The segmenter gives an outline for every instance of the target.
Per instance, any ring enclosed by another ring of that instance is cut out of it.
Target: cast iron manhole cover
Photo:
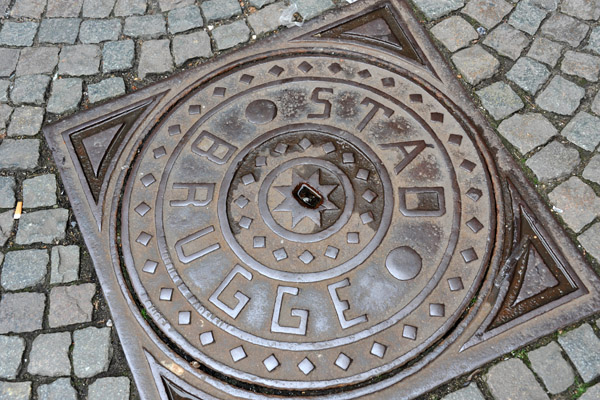
[[[46,128],[46,132],[97,269],[140,392],[143,398],[267,398],[273,396],[335,398],[404,398],[414,396],[597,309],[597,295],[589,291],[597,281],[459,87],[403,2],[362,1],[267,43],[260,44]]]

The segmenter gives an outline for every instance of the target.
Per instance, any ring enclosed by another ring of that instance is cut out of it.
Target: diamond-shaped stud
[[[322,145],[322,147],[323,151],[328,154],[335,151],[336,150],[335,145],[331,142],[329,142]]]
[[[403,332],[402,336],[405,338],[412,340],[416,340],[417,336],[417,327],[409,325],[405,325],[403,328]]]
[[[265,248],[266,244],[266,237],[262,236],[255,236],[253,239],[253,247],[256,248]]]
[[[214,343],[214,337],[212,331],[208,331],[201,334],[200,335],[200,341],[203,346],[205,346]]]
[[[359,237],[359,233],[357,232],[349,232],[347,235],[347,243],[352,244],[359,244],[360,242]]]
[[[242,183],[245,185],[249,185],[255,182],[256,180],[252,173],[245,175],[242,178]]]
[[[328,246],[325,252],[325,256],[332,259],[336,259],[338,255],[339,251],[340,250],[332,246]]]
[[[304,264],[308,264],[313,261],[314,257],[308,250],[305,250],[299,257],[299,258]]]
[[[369,171],[365,169],[359,169],[356,175],[356,178],[361,180],[366,181],[369,177]]]
[[[373,214],[369,211],[360,215],[361,220],[363,224],[368,224],[374,220]]]
[[[383,358],[388,347],[377,342],[374,342],[371,349],[370,353],[376,356],[376,357]]]
[[[299,142],[299,146],[304,150],[308,149],[312,144],[309,139],[304,138]]]
[[[147,212],[151,210],[150,206],[149,206],[144,202],[143,202],[137,206],[134,210],[141,216],[143,217],[144,216],[148,213]]]
[[[280,365],[278,360],[277,359],[274,355],[271,355],[263,361],[263,363],[268,371],[271,372]]]
[[[273,254],[275,258],[277,261],[281,261],[287,258],[288,257],[287,253],[284,248],[281,248],[274,251],[273,250]]]
[[[242,346],[239,346],[229,351],[234,362],[237,362],[247,357],[247,355]]]
[[[344,370],[344,371],[347,370],[352,362],[352,359],[345,354],[341,352],[335,362],[335,365]]]
[[[308,358],[304,358],[298,365],[298,368],[306,375],[307,375],[315,369],[315,368],[313,364]]]
[[[191,312],[189,311],[180,311],[178,314],[178,321],[179,325],[189,325],[191,322]]]
[[[237,205],[237,206],[243,209],[249,202],[248,198],[247,200],[243,195],[239,197],[233,202]]]
[[[150,274],[154,274],[158,265],[158,263],[154,261],[150,260],[147,260],[144,265],[142,269],[142,271]]]
[[[241,218],[239,222],[239,226],[244,229],[249,229],[253,221],[251,218],[245,216]]]
[[[173,290],[174,289],[168,288],[162,288],[160,292],[159,299],[162,301],[170,301],[172,300]]]
[[[363,193],[362,197],[368,202],[371,203],[377,196],[378,195],[369,189],[368,189]]]

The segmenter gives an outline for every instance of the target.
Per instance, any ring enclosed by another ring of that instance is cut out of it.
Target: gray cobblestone
[[[498,60],[479,45],[475,45],[475,46],[464,49],[458,52],[452,56],[452,60],[462,75],[463,79],[471,85],[476,85],[480,82],[493,76],[498,71],[500,64]]]
[[[330,9],[334,7],[334,3],[330,0],[296,0],[295,3],[297,4],[299,13],[305,20],[309,20],[321,14],[325,11]]]
[[[35,48],[26,48],[21,51],[16,71],[16,76],[19,76],[35,74],[51,74],[58,63],[58,53],[59,49],[55,47],[39,47]]]
[[[249,0],[249,4],[257,8],[261,8],[266,5],[274,2],[277,0]]]
[[[582,234],[578,238],[581,244],[585,249],[591,255],[598,260],[600,259],[600,242],[598,239],[600,236],[600,222],[597,222],[588,229]]]
[[[514,358],[499,363],[492,367],[485,378],[492,394],[495,399],[502,400],[518,399],[537,400],[548,400],[548,396],[537,382],[533,374],[525,365],[521,360]]]
[[[461,12],[471,17],[477,21],[483,26],[490,29],[497,25],[503,18],[506,15],[512,10],[512,5],[503,0],[496,0],[492,1],[486,0],[470,0]]]
[[[77,17],[80,13],[83,4],[83,0],[49,0],[46,12],[46,17]]]
[[[587,45],[585,49],[592,51],[595,53],[600,54],[600,27],[595,27],[592,31],[588,40]]]
[[[598,20],[600,17],[600,3],[596,1],[582,0],[562,0],[561,7],[561,12],[580,19],[587,20]]]
[[[587,389],[585,393],[578,399],[580,400],[595,400],[600,399],[600,384],[597,384]]]
[[[537,147],[547,142],[559,132],[542,114],[528,113],[526,114],[517,114],[504,121],[499,125],[498,130],[510,143],[518,149],[521,154],[526,154]]]
[[[3,349],[0,353],[0,377],[2,378],[15,379],[17,375],[22,360],[25,347],[25,340],[19,337],[13,336],[0,336],[0,349]]]
[[[30,46],[33,44],[33,40],[36,34],[38,26],[38,22],[19,22],[7,21],[3,23],[0,33],[0,45],[19,46]]]
[[[81,19],[75,18],[56,18],[54,19],[44,19],[41,23],[38,37],[39,43],[66,44],[74,44],[77,38],[81,21]]]
[[[82,80],[79,78],[66,78],[53,81],[51,94],[48,102],[47,111],[51,113],[59,114],[77,109],[82,95]]]
[[[417,6],[429,20],[433,20],[446,15],[451,12],[459,9],[463,7],[465,3],[464,0],[414,0],[414,2]]]
[[[194,5],[190,5],[190,6],[179,8],[169,12],[168,17],[168,28],[170,33],[179,33],[203,26],[203,19],[199,8]]]
[[[528,93],[535,95],[540,88],[546,81],[549,77],[550,73],[546,67],[542,64],[527,57],[520,57],[517,61],[506,75],[508,79],[512,81]]]
[[[166,34],[165,18],[160,14],[154,15],[135,16],[129,17],[125,20],[125,24],[123,30],[123,34],[132,37],[148,39],[156,38],[162,35]]]
[[[126,70],[132,67],[134,58],[135,48],[134,42],[131,39],[105,43],[103,49],[103,72],[110,72]]]
[[[0,381],[0,399],[15,400],[29,400],[31,393],[31,382],[4,382]]]
[[[578,371],[584,382],[588,382],[600,375],[600,340],[595,334],[591,326],[587,324],[583,325],[559,337],[558,340],[561,345]]]
[[[208,22],[225,19],[241,14],[242,10],[238,1],[236,0],[206,0],[201,3],[202,10]]]
[[[50,244],[65,237],[66,222],[69,214],[68,210],[62,209],[52,209],[50,210],[36,211],[23,214],[20,220],[15,241],[18,244],[46,243]]]
[[[130,391],[130,382],[128,378],[124,377],[118,377],[114,378],[100,378],[90,385],[88,391],[88,400],[104,400],[109,398],[113,400],[128,400]]]
[[[27,292],[25,293],[5,293],[0,300],[0,333],[17,333],[30,332],[42,329],[42,323],[46,296],[42,293],[35,293]]]
[[[465,388],[459,390],[448,395],[443,398],[443,400],[485,400],[481,392],[477,387],[476,383],[472,383]]]
[[[92,84],[88,85],[88,96],[90,103],[95,103],[103,100],[121,95],[125,93],[125,85],[122,77],[114,77],[113,78],[109,78],[99,82],[100,83]]]
[[[36,135],[39,131],[43,122],[44,112],[43,108],[27,106],[22,106],[14,109],[9,127],[7,131],[8,136],[31,136]]]
[[[49,260],[48,251],[33,249],[29,250],[13,251],[6,253],[1,273],[1,284],[4,289],[13,291],[35,286],[44,281],[47,273],[47,267]]]
[[[213,30],[213,37],[219,50],[224,50],[245,42],[248,41],[250,35],[250,31],[244,21],[240,20],[229,24],[220,26]]]
[[[600,136],[598,133],[600,129],[600,118],[594,116],[585,112],[579,112],[565,127],[561,133],[564,136],[571,142],[588,151],[593,151],[600,142]]]
[[[20,50],[18,49],[0,48],[0,77],[10,77],[15,70],[19,56]]]
[[[582,174],[583,178],[587,179],[596,183],[600,184],[600,154],[596,154],[589,162]]]
[[[13,225],[13,212],[14,211],[10,210],[0,214],[0,247],[3,246],[12,233]]]
[[[518,58],[525,47],[529,44],[529,40],[525,34],[509,25],[504,22],[492,31],[482,43],[492,48],[502,55],[514,60]]]
[[[585,90],[574,83],[566,79],[559,76],[555,76],[550,83],[538,96],[535,103],[544,110],[563,115],[572,115],[579,106],[580,102],[585,95]]]
[[[138,69],[138,74],[140,78],[144,78],[147,74],[167,72],[173,70],[173,64],[170,52],[168,39],[164,39],[162,40],[156,40],[146,41],[142,43],[140,59]]]
[[[268,6],[248,16],[248,22],[256,34],[263,34],[277,29],[280,25],[279,17],[283,12],[286,7],[285,2],[280,2]]]
[[[541,32],[549,38],[560,42],[564,42],[574,47],[578,46],[587,34],[589,28],[587,25],[576,19],[560,13],[556,13],[546,20],[546,22],[542,25]]]
[[[57,198],[56,194],[57,188],[56,179],[53,174],[46,174],[24,180],[23,185],[23,204],[24,208],[50,207],[57,204]]]
[[[194,0],[158,0],[160,8],[163,12],[185,7],[194,4]]]
[[[433,34],[450,52],[454,52],[469,45],[471,42],[479,37],[474,28],[464,19],[458,16],[452,16],[435,25],[431,30]]]
[[[199,57],[206,58],[212,55],[210,39],[207,33],[203,31],[193,33],[178,35],[173,38],[173,55],[177,66],[181,65],[190,59]]]
[[[580,162],[579,154],[577,150],[568,147],[556,141],[549,144],[526,161],[526,165],[531,169],[540,180],[544,182],[565,177],[570,175]]]
[[[84,0],[82,13],[83,17],[88,18],[105,18],[109,16],[115,4],[115,0]]]
[[[46,0],[16,0],[11,10],[10,15],[13,17],[23,17],[28,18],[39,19],[44,11],[46,6]]]
[[[71,367],[68,353],[71,342],[71,334],[68,332],[57,332],[59,333],[39,334],[33,341],[31,350],[29,356],[29,362],[27,370],[31,375],[54,376],[67,376],[71,374]]]
[[[541,37],[537,37],[534,41],[527,55],[529,57],[536,60],[544,63],[550,66],[550,67],[554,67],[561,55],[564,45],[557,43],[545,38]]]
[[[95,293],[95,285],[90,283],[72,286],[60,286],[52,288],[50,295],[50,304],[48,318],[49,326],[53,328],[92,321],[92,317],[93,307],[91,301]]]
[[[0,209],[5,208],[13,208],[16,202],[15,189],[16,187],[15,178],[11,176],[5,177],[0,177]]]
[[[8,89],[10,85],[10,81],[6,80],[0,80],[0,103],[3,102],[7,102],[8,100]],[[3,123],[4,125],[8,119],[3,119],[6,114],[2,111],[4,110],[0,110],[0,131],[3,127]]]
[[[15,79],[10,95],[11,100],[16,104],[29,104],[42,105],[45,101],[45,93],[50,81],[50,77],[43,75],[27,75]]]
[[[98,43],[108,41],[113,41],[118,39],[121,32],[121,21],[118,19],[109,19],[107,20],[89,20],[83,21],[80,27],[79,38],[82,43]]]
[[[40,141],[37,139],[23,139],[21,140],[5,139],[0,144],[0,169],[32,169],[36,167],[38,162]]]
[[[567,51],[561,64],[561,70],[568,75],[575,75],[583,78],[594,83],[598,81],[598,75],[600,72],[600,58],[589,54],[572,51]]]
[[[512,26],[533,36],[537,31],[541,23],[547,14],[547,11],[539,7],[529,0],[523,0],[518,3],[510,17],[508,23]]]
[[[60,378],[49,384],[40,385],[37,390],[38,400],[77,400],[77,394],[75,390],[72,386],[69,378]]]
[[[74,340],[73,357],[73,367],[75,375],[80,378],[87,378],[95,376],[103,372],[107,371],[112,357],[111,332],[111,328],[99,328],[89,327],[74,332],[73,336]]]
[[[591,187],[584,183],[577,177],[572,177],[556,187],[549,195],[550,202],[561,211],[559,214],[564,221],[573,231],[578,232],[584,227],[595,219],[600,213],[600,198],[597,197]]]
[[[80,256],[79,247],[75,245],[68,246],[53,246],[51,253],[51,275],[50,282],[51,284],[60,283],[66,283],[74,281],[79,278],[79,266]]]
[[[2,134],[6,133],[6,127],[9,120],[12,114],[13,110],[13,108],[6,104],[0,104],[0,134]]]
[[[524,107],[523,103],[519,97],[508,85],[503,82],[496,82],[476,92],[480,99],[484,107],[492,116],[495,120],[500,120],[505,118]]]
[[[147,6],[146,0],[117,0],[114,9],[114,14],[117,16],[121,16],[140,15],[145,13]]]
[[[84,45],[65,46],[61,49],[59,60],[59,67],[58,72],[62,75],[78,76],[85,75],[93,75],[97,73],[99,69],[100,57],[100,51],[98,45],[88,44],[82,44]]]

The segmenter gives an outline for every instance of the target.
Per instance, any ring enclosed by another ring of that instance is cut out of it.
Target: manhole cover
[[[288,31],[272,43],[251,48],[51,126],[45,130],[91,252],[140,391],[144,398],[267,398],[271,396],[337,398],[412,397],[597,309],[597,295],[588,291],[597,281],[466,97],[403,3],[364,1],[297,30]]]

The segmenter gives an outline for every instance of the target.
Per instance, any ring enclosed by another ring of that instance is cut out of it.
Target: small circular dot
[[[251,102],[247,107],[245,113],[247,119],[251,122],[257,124],[265,124],[271,121],[276,117],[277,113],[277,109],[276,104],[269,100],[260,99]]]
[[[406,246],[402,246],[394,249],[389,253],[386,259],[386,267],[392,276],[400,280],[405,281],[413,279],[420,273],[422,266],[422,260],[419,254],[411,248]]]

